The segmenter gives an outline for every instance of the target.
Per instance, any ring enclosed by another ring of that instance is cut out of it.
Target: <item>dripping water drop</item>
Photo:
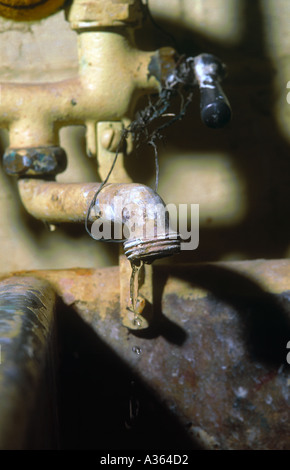
[[[140,347],[136,346],[133,346],[132,349],[133,352],[138,355],[141,355],[142,351]]]

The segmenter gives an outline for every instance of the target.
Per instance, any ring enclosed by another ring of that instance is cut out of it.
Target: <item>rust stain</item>
[[[119,267],[108,267],[110,268],[92,269],[79,268],[66,270],[38,270],[17,272],[17,276],[24,277],[28,275],[32,276],[36,279],[44,279],[48,281],[66,305],[70,306],[74,304],[78,305],[82,304],[87,306],[94,307],[100,317],[104,318],[112,303],[119,301],[120,290]],[[11,273],[7,275],[3,275],[3,278],[12,277],[16,273]]]
[[[269,449],[290,448],[289,433],[289,369],[279,363],[273,365],[267,363],[267,357],[253,356],[251,347],[257,347],[260,337],[254,336],[253,343],[249,345],[248,334],[252,325],[244,325],[244,311],[240,312],[238,307],[243,304],[243,295],[248,295],[243,284],[232,306],[223,298],[218,298],[218,290],[204,289],[205,295],[197,295],[195,291],[199,271],[197,265],[182,271],[178,268],[153,266],[155,283],[152,288],[159,289],[159,302],[155,303],[154,314],[157,320],[149,334],[132,334],[122,325],[120,311],[120,270],[117,266],[103,269],[78,269],[29,272],[31,276],[47,280],[62,298],[96,333],[121,359],[135,373],[152,389],[170,411],[178,417],[186,427],[191,422],[188,433],[194,436],[204,436],[204,445],[221,449]],[[254,276],[258,294],[263,295],[264,291],[259,287],[268,275],[278,270],[278,262],[263,261],[243,264],[221,264],[229,271],[239,270],[243,282],[248,273]],[[285,314],[290,319],[289,305],[286,301],[283,311],[273,302],[273,316],[276,323]],[[290,261],[281,263],[281,276],[288,276]],[[233,296],[232,285],[226,283],[221,291]],[[266,292],[268,303],[271,292],[269,286]],[[264,332],[271,341],[271,329]],[[137,355],[132,350],[137,348],[143,353]],[[203,273],[203,279],[207,279],[207,269]],[[285,353],[286,362],[286,344],[282,343]],[[277,299],[276,288],[273,297]],[[286,280],[282,285],[288,287]],[[253,285],[247,282],[246,287]],[[28,275],[23,271],[22,276]]]

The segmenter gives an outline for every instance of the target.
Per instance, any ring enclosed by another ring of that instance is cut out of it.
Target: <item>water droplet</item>
[[[268,405],[270,405],[272,403],[273,399],[271,395],[267,395],[266,399],[265,400]]]
[[[136,346],[133,346],[132,349],[133,352],[138,355],[141,355],[142,351],[140,347]]]
[[[135,316],[133,320],[133,325],[137,327],[141,327],[142,323],[141,319],[139,318],[141,317]]]

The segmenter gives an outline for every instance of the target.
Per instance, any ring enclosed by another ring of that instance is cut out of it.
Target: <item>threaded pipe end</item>
[[[125,241],[123,245],[124,246],[125,254],[129,261],[134,262],[138,261],[142,261],[146,263],[152,263],[156,259],[166,257],[180,252],[180,237],[179,233],[175,232],[171,232],[171,233],[157,237],[153,239],[143,238],[133,239]]]

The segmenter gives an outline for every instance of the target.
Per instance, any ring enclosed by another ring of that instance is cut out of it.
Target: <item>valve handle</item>
[[[210,128],[220,128],[225,126],[231,119],[231,107],[227,98],[222,89],[220,82],[226,75],[225,65],[221,61],[211,54],[202,54],[194,58],[194,67],[195,75],[200,91],[200,112],[203,123]]]

